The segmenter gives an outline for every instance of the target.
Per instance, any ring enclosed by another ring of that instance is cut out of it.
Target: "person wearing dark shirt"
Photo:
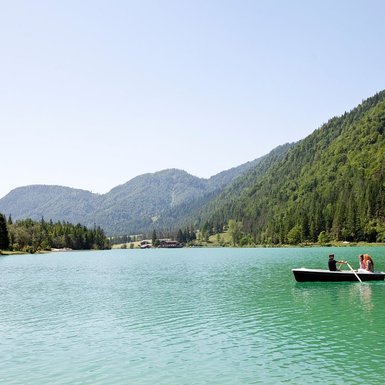
[[[336,271],[340,269],[337,269],[337,264],[346,264],[346,261],[336,261],[334,258],[334,254],[330,254],[329,257],[328,266],[330,271]]]

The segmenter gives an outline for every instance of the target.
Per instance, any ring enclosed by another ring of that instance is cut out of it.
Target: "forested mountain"
[[[207,179],[197,178],[181,170],[173,169],[139,176],[103,195],[57,186],[29,186],[16,189],[0,200],[0,212],[15,219],[29,218],[71,222],[89,226],[101,226],[108,235],[118,235],[144,233],[149,234],[153,229],[174,231],[185,226],[211,233],[222,231],[230,221],[240,227],[239,236],[244,238],[241,244],[279,244],[335,240],[385,242],[385,92],[384,90],[342,116],[333,118],[300,142],[280,146],[263,157]]]
[[[220,193],[215,195],[210,200],[191,211],[189,216],[187,214],[182,218],[182,222],[178,224],[180,228],[194,222],[195,227],[201,227],[208,222],[210,223],[206,227],[212,228],[216,233],[225,227],[229,219],[228,214],[229,211],[224,207],[230,206],[238,199],[242,192],[255,184],[256,180],[265,174],[271,165],[274,164],[288,152],[290,148],[294,146],[294,143],[287,143],[274,149],[268,154],[258,159],[258,162],[256,163],[240,176],[225,186]]]
[[[255,176],[256,168],[252,169],[236,182],[246,188],[238,188],[234,185],[210,204],[210,210],[201,218],[200,225],[207,220],[211,228],[222,228],[231,218],[241,223],[243,234],[249,236],[256,243],[292,243],[334,240],[359,241],[385,241],[385,90],[365,101],[356,108],[340,117],[332,119],[312,134],[295,145],[283,156],[268,164],[264,173]],[[248,182],[254,179],[254,183],[248,186]]]
[[[94,214],[93,220],[108,231],[116,234],[135,233],[145,232],[162,225],[167,226],[172,226],[171,218],[164,214],[173,209],[176,213],[179,207],[189,206],[194,200],[201,199],[208,193],[208,181],[191,175],[181,170],[172,169],[150,174],[145,174],[137,177],[124,184],[113,189],[102,197],[102,202]],[[114,224],[112,229],[110,224]]]
[[[29,218],[39,220],[67,221],[73,223],[80,223],[87,226],[99,225],[110,235],[148,232],[155,228],[171,228],[174,223],[221,192],[223,188],[240,175],[259,162],[259,159],[220,173],[208,179],[204,179],[193,176],[184,171],[175,169],[165,170],[150,174],[141,175],[123,184],[112,189],[109,193],[101,195],[82,190],[59,186],[33,185],[15,189],[0,200],[0,213],[4,213],[7,217],[11,215],[14,220]]]
[[[24,219],[28,218],[32,219],[39,220],[43,217],[49,220],[58,221],[66,221],[74,223],[84,223],[84,219],[94,212],[100,201],[100,196],[84,190],[70,188],[68,187],[44,185],[29,185],[31,186],[20,187],[13,190],[0,200],[0,212],[7,215],[12,215],[13,219]],[[87,223],[91,225],[94,223]]]

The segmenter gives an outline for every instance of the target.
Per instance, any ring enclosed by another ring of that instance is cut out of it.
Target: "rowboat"
[[[359,282],[357,276],[363,281],[383,281],[385,277],[385,272],[372,272],[361,270],[353,272],[348,270],[334,271],[323,269],[294,268],[292,271],[297,282],[337,282],[352,281]]]

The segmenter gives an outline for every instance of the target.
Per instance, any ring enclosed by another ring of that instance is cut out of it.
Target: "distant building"
[[[140,248],[142,249],[151,248],[152,246],[152,241],[150,240],[142,240],[140,243]]]
[[[160,239],[159,242],[159,248],[180,248],[184,246],[180,243],[181,242],[171,240],[169,239]]]

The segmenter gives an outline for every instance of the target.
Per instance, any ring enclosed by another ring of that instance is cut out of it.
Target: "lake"
[[[64,384],[149,385],[328,384],[380,384],[384,382],[385,326],[385,283],[296,283],[291,272],[293,267],[326,268],[329,253],[334,252],[337,259],[345,259],[357,269],[359,253],[367,252],[373,256],[376,270],[385,270],[385,247],[362,248],[346,247],[342,248],[179,249],[119,250],[88,252],[70,252],[0,257],[0,383],[10,385],[60,385]]]

